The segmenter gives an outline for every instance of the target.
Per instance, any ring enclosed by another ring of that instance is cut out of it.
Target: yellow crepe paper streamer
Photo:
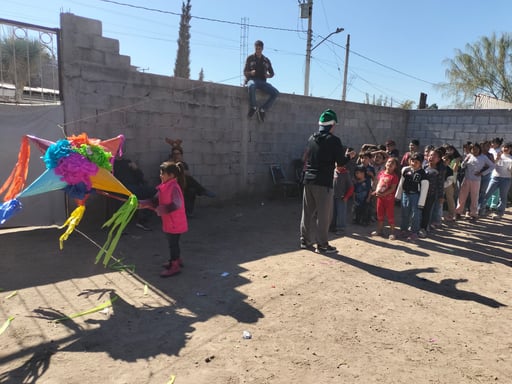
[[[145,284],[144,289],[144,295],[147,295],[148,293],[148,286],[149,285]]]
[[[69,236],[80,222],[84,215],[85,209],[85,205],[81,205],[76,208],[70,215],[63,225],[58,228],[61,229],[68,226],[68,229],[61,235],[59,239],[60,249],[63,250],[63,242],[68,239]]]
[[[16,294],[17,296],[18,291],[15,291],[13,292],[6,297],[6,299],[9,299],[15,296]]]
[[[169,380],[167,384],[174,384],[175,379],[176,377],[175,375],[171,375]]]
[[[96,307],[92,309],[78,313],[74,314],[55,320],[55,322],[60,322],[71,319],[98,312],[106,308],[111,306],[114,301],[118,299],[118,296],[114,296],[114,297],[110,299]]]
[[[98,253],[96,257],[95,263],[98,263],[104,256],[103,263],[106,268],[124,230],[132,218],[136,211],[138,206],[138,201],[135,195],[131,194],[128,199],[110,219],[103,224],[102,228],[111,227],[106,241],[103,247]]]
[[[15,317],[9,317],[0,328],[0,335],[7,329],[14,318]]]

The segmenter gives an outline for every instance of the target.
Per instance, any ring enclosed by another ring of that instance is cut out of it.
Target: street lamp
[[[311,52],[331,36],[341,32],[345,29],[339,27],[334,31],[332,32],[324,38],[321,41],[311,48],[311,32],[312,32],[311,28],[308,28],[307,50],[306,55],[305,81],[304,90],[304,95],[307,96],[309,92],[309,84],[310,70]]]

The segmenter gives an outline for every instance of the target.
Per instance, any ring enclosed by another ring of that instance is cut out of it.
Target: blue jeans
[[[253,80],[249,80],[247,84],[249,96],[249,101],[250,107],[254,108],[257,107],[256,92],[257,89],[261,90],[269,96],[265,103],[259,108],[266,110],[270,108],[279,94],[279,91],[275,88],[269,83],[263,80],[255,79]]]
[[[407,231],[410,225],[411,229],[411,233],[418,233],[420,225],[421,219],[421,211],[418,206],[419,197],[418,193],[414,194],[410,194],[402,193],[401,206],[401,223],[400,227],[401,231]]]
[[[486,205],[487,199],[485,199],[487,189],[491,179],[491,175],[490,173],[484,176],[481,176],[481,180],[479,192],[478,207],[479,211],[486,208]]]
[[[499,215],[503,215],[505,211],[507,204],[508,192],[510,188],[512,182],[511,178],[497,177],[492,177],[487,188],[484,201],[487,201],[494,192],[499,188],[500,201],[496,208]]]

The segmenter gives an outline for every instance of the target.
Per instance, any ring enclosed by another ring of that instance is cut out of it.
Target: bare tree
[[[174,76],[189,79],[190,77],[190,31],[191,9],[190,0],[187,0],[187,3],[182,2],[182,11],[180,23],[178,43],[178,47],[174,71]]]

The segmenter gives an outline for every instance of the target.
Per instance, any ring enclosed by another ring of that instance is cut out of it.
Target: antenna
[[[248,55],[248,46],[249,18],[243,17],[241,20],[240,44],[240,84],[243,85],[245,81],[245,76],[244,78],[243,72],[245,64],[245,61]]]

